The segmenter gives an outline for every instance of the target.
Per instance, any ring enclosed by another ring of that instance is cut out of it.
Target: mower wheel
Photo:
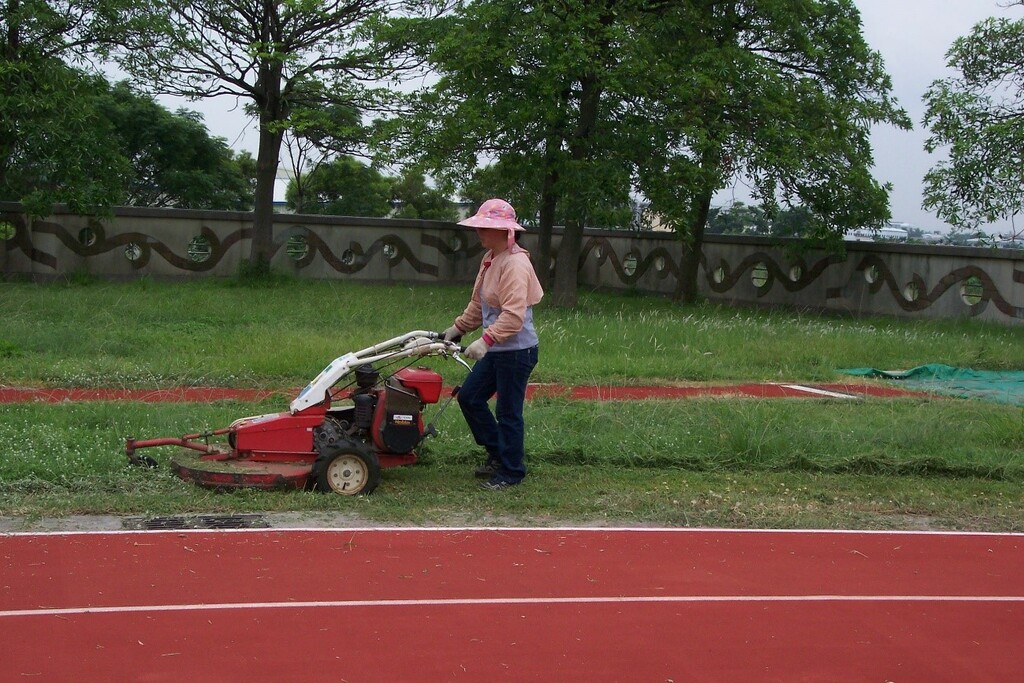
[[[349,440],[342,440],[323,447],[314,465],[313,471],[317,489],[323,492],[332,492],[344,495],[370,494],[380,483],[381,475],[379,460],[371,448],[365,443]]]

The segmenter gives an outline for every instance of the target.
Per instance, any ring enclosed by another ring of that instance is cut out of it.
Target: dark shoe
[[[517,484],[497,477],[493,477],[485,482],[480,483],[478,487],[482,490],[491,491],[499,491],[507,489],[517,485]]]
[[[489,461],[488,462],[474,471],[474,476],[478,478],[490,479],[494,477],[498,470],[499,466],[497,462]]]

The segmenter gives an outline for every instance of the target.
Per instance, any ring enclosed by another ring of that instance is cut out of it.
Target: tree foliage
[[[772,218],[759,206],[751,206],[738,201],[726,206],[709,208],[706,233],[711,234],[740,235],[758,235],[793,238],[805,238],[821,234],[821,227],[815,224],[816,219],[812,211],[802,206],[797,206],[782,208]]]
[[[223,139],[210,136],[199,114],[183,109],[174,114],[148,96],[133,93],[126,83],[119,83],[100,98],[99,110],[113,128],[112,141],[116,141],[118,150],[131,164],[124,178],[125,204],[139,206],[234,210],[250,210],[252,206],[252,188],[246,173],[251,173],[251,169],[244,169]]]
[[[977,24],[969,35],[957,39],[947,53],[947,64],[958,74],[933,83],[925,95],[926,109],[924,124],[931,131],[924,147],[929,152],[948,151],[948,158],[937,163],[925,176],[924,208],[935,210],[938,216],[962,230],[975,230],[980,224],[1010,219],[1024,212],[1024,19],[991,18]]]
[[[457,221],[458,213],[455,206],[442,191],[428,186],[423,173],[409,168],[400,177],[391,177],[351,156],[342,156],[317,165],[311,171],[289,182],[286,192],[286,201],[289,208],[300,213],[374,217],[390,217],[450,221]]]
[[[291,181],[286,191],[286,200],[288,207],[299,213],[376,217],[384,217],[391,211],[391,181],[377,170],[349,156],[342,156],[330,162],[319,165],[304,177],[299,195],[299,185]]]
[[[109,3],[98,0],[9,0],[0,14],[0,161],[0,198],[22,201],[31,215],[48,215],[54,203],[66,203],[72,210],[85,213],[101,211],[122,199],[120,180],[127,164],[109,143],[111,127],[97,108],[98,98],[106,88],[105,79],[71,65],[82,62],[89,51],[99,46]]]
[[[391,188],[391,198],[395,208],[394,217],[455,222],[459,218],[455,204],[449,199],[447,194],[438,188],[429,186],[422,171],[414,167],[409,167],[399,177],[393,180]]]
[[[459,189],[460,196],[478,206],[491,197],[509,198],[516,209],[518,218],[523,225],[533,229],[540,228],[541,201],[543,194],[543,176],[523,166],[523,157],[506,156],[492,164],[476,168],[468,179],[462,183]],[[633,230],[634,208],[631,202],[620,204],[604,201],[589,205],[587,212],[587,228]],[[570,218],[563,202],[557,205],[551,216],[551,225],[564,227]]]
[[[770,222],[760,207],[747,205],[742,202],[735,202],[727,206],[709,209],[706,232],[710,234],[742,235],[747,234],[768,234],[770,230]]]
[[[186,111],[173,114],[150,99],[132,92],[126,83],[111,88],[105,78],[86,66],[91,55],[104,53],[125,4],[116,0],[9,0],[0,14],[0,28],[4,39],[0,72],[0,197],[22,201],[32,215],[47,215],[54,203],[63,203],[79,213],[100,213],[114,204],[200,208],[242,209],[251,206],[251,187],[243,170],[223,140],[210,138],[198,115]]]
[[[770,231],[773,236],[803,238],[812,237],[823,233],[823,228],[818,224],[819,218],[809,208],[802,206],[792,206],[780,210],[772,221]]]

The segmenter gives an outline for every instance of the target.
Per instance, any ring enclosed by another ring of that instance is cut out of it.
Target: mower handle
[[[356,367],[381,361],[414,356],[451,354],[453,358],[468,368],[468,364],[460,357],[465,348],[453,341],[443,341],[443,334],[432,331],[415,330],[359,351],[346,354],[335,359],[311,382],[298,395],[290,404],[290,412],[294,414],[323,401],[331,388],[343,377],[354,371]]]

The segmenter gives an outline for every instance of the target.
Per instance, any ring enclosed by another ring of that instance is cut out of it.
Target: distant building
[[[847,231],[844,235],[845,241],[890,241],[907,242],[912,226],[907,223],[890,221],[880,228],[860,228]]]

